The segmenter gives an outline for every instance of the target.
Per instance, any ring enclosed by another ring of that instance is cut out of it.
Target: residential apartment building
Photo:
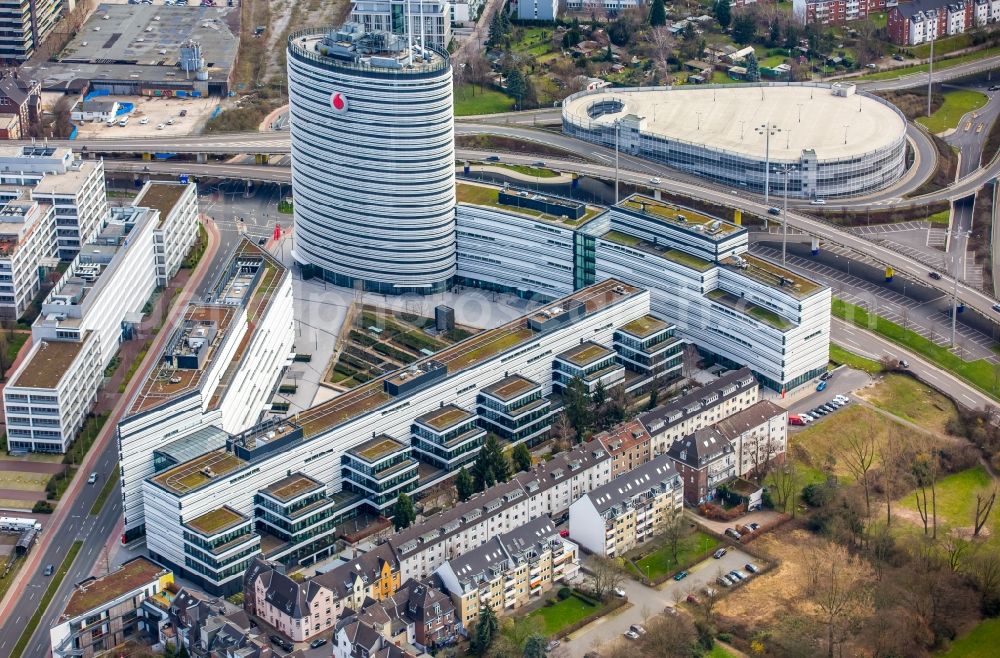
[[[567,511],[574,500],[611,481],[611,459],[599,442],[591,441],[569,451],[557,454],[553,459],[535,466],[532,470],[518,474],[507,483],[500,483],[483,493],[393,535],[389,541],[399,560],[403,578],[426,579],[438,570],[443,564],[485,544],[493,537],[510,532],[543,515],[558,516]]]
[[[387,543],[327,571],[301,582],[286,576],[283,566],[255,558],[243,576],[244,607],[248,613],[264,621],[296,642],[304,641],[331,628],[346,610],[361,610],[368,600],[380,601],[391,598],[401,586],[399,565],[393,552]]]
[[[451,33],[452,13],[448,0],[353,0],[349,21],[361,24],[365,32],[388,32],[401,35],[408,34],[413,38],[413,42],[446,51],[452,37]]]
[[[436,572],[442,583],[444,590],[450,594],[457,610],[462,633],[466,635],[473,632],[482,608],[488,607],[498,614],[512,612],[539,599],[557,583],[576,574],[579,569],[578,545],[562,537],[550,517],[543,515],[510,532],[493,537],[484,544],[445,563]]]
[[[668,449],[667,456],[672,459],[683,481],[684,498],[688,504],[695,506],[713,500],[718,486],[737,476],[737,462],[734,449],[728,438],[714,426],[699,429],[677,441]]]
[[[760,387],[748,367],[724,374],[719,378],[686,394],[672,399],[652,410],[639,415],[638,420],[651,436],[651,456],[663,455],[676,441],[698,430],[714,424],[757,403],[760,398]]]
[[[776,460],[780,461],[786,451],[787,441],[787,411],[768,400],[763,400],[716,423],[715,428],[732,444],[736,466],[736,475],[742,477],[750,475],[755,476],[764,472],[768,464]]]
[[[869,15],[884,11],[887,5],[893,4],[884,0],[793,0],[793,17],[802,24],[841,24],[848,21],[861,20],[866,19]]]
[[[652,440],[650,435],[640,422],[636,420],[620,424],[609,430],[593,436],[593,440],[599,441],[612,458],[612,477],[615,478],[649,461],[652,457]]]
[[[7,66],[17,66],[28,59],[49,35],[61,16],[75,7],[75,0],[1,0],[0,5],[0,61]]]
[[[615,327],[648,313],[648,292],[609,279],[523,317],[474,336],[413,364],[405,370],[390,373],[298,414],[246,429],[226,440],[225,448],[190,450],[186,459],[155,472],[153,454],[166,440],[164,418],[151,419],[135,453],[125,449],[127,417],[119,426],[125,472],[144,461],[142,487],[132,499],[132,475],[124,477],[126,528],[133,527],[135,511],[140,504],[150,553],[187,577],[196,577],[209,591],[220,592],[236,584],[228,572],[231,565],[218,560],[211,570],[227,575],[217,580],[187,568],[183,537],[186,523],[225,506],[246,518],[254,517],[256,494],[290,473],[299,473],[324,484],[331,505],[330,517],[345,520],[361,509],[378,509],[382,502],[345,486],[343,457],[374,436],[391,436],[398,445],[377,458],[391,460],[395,452],[411,450],[396,437],[408,437],[415,419],[446,404],[471,409],[482,389],[496,382],[501,372],[516,373],[541,384],[544,395],[551,393],[553,356],[579,343],[579,335],[587,335],[596,343],[610,344]],[[187,381],[195,374],[182,371],[196,364],[193,356],[165,354],[179,383],[163,387],[164,376],[154,375],[136,403],[149,406],[137,409],[159,414],[161,400],[177,407],[180,423],[191,423],[186,432],[200,429],[197,405],[182,406],[197,396]],[[418,573],[403,567],[404,577],[425,578],[440,562]],[[197,344],[214,344],[224,332],[205,329],[209,334]],[[409,552],[403,551],[400,562],[408,563]],[[146,426],[146,418],[138,417],[139,427]],[[561,483],[574,473],[556,479]]]
[[[558,15],[558,0],[517,0],[511,4],[510,11],[519,20],[544,21],[554,21]]]
[[[133,205],[151,208],[159,212],[159,223],[154,234],[155,246],[157,285],[166,286],[170,279],[176,274],[188,252],[197,239],[199,230],[197,190],[196,184],[165,181],[148,181],[133,201]]]
[[[390,597],[378,601],[368,600],[364,606],[338,620],[333,638],[333,657],[346,657],[383,656],[388,646],[395,647],[409,655],[424,655],[454,641],[457,636],[454,606],[449,598],[439,590],[429,584],[411,579],[405,583]]]
[[[975,28],[1000,20],[1000,3],[995,0],[913,0],[909,2],[901,2],[887,9],[887,25],[889,36],[894,44],[908,46],[921,44],[945,37],[963,33]]]
[[[52,206],[21,197],[8,201],[0,208],[0,318],[10,321],[16,320],[23,315],[41,288],[42,272],[56,267],[54,211]]]
[[[103,161],[89,160],[75,163],[56,175],[48,174],[38,180],[31,192],[32,198],[53,207],[55,215],[57,254],[61,260],[70,260],[79,253],[83,244],[89,241],[108,219],[109,211],[104,175]]]
[[[31,134],[32,125],[39,121],[41,110],[41,88],[39,82],[32,80],[21,80],[16,72],[9,76],[0,76],[0,120],[13,119],[13,126],[7,130],[6,139],[27,139]]]
[[[610,557],[618,557],[662,532],[666,524],[675,516],[682,513],[684,487],[669,455],[661,455],[581,497],[569,507],[569,536],[582,547],[595,554]]]
[[[65,452],[81,427],[95,400],[105,369],[118,350],[119,343],[130,335],[129,324],[136,321],[155,287],[153,260],[153,230],[155,219],[144,209],[140,212],[130,208],[118,213],[86,244],[42,303],[41,312],[32,327],[33,347],[14,373],[4,392],[4,405],[11,448],[44,452]]]
[[[255,424],[267,410],[276,382],[291,353],[294,335],[291,276],[282,264],[246,238],[237,245],[203,302],[189,304],[178,328],[172,334],[159,357],[159,362],[136,392],[117,427],[126,541],[142,535],[145,521],[142,492],[143,480],[155,473],[154,452],[159,451],[164,455],[161,470],[240,439],[239,433]],[[252,513],[254,490],[239,511],[245,514]],[[190,511],[189,520],[222,504]],[[278,429],[266,425],[260,435],[267,443],[267,434]],[[174,549],[182,548],[180,531],[173,539]],[[256,447],[256,434],[242,439]],[[215,425],[219,431],[201,431]],[[271,477],[268,485],[281,477]]]
[[[452,25],[468,25],[476,22],[481,14],[485,0],[449,0],[448,4],[450,15]]]
[[[143,557],[136,557],[124,563],[119,569],[101,577],[90,577],[76,584],[64,611],[50,631],[51,651],[54,658],[90,658],[96,655],[101,655],[126,641],[137,639],[145,634],[144,620],[139,611],[144,601],[171,586],[173,582],[173,573]]]

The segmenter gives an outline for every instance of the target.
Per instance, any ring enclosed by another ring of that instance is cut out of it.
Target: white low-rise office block
[[[410,34],[418,45],[422,38],[426,45],[446,51],[451,40],[452,9],[449,0],[352,0],[350,21],[361,24],[366,32],[387,32],[401,35]],[[465,20],[469,20],[470,16],[465,16]]]
[[[0,148],[0,185],[31,189],[31,198],[54,207],[57,247],[56,255],[63,260],[70,260],[85,242],[103,225],[108,213],[103,161],[85,161],[76,156],[70,148],[37,145]],[[12,188],[9,192],[0,191],[0,197],[7,201],[20,195],[20,191]]]
[[[142,499],[149,550],[154,556],[182,570],[185,562],[181,541],[184,523],[224,506],[246,517],[253,517],[255,493],[289,473],[297,472],[324,483],[332,495],[342,491],[342,456],[348,451],[382,434],[400,440],[409,437],[414,419],[445,404],[474,409],[479,390],[502,378],[505,371],[519,373],[541,384],[546,395],[551,392],[553,356],[579,343],[579,335],[589,335],[593,341],[611,344],[615,326],[643,316],[648,312],[649,293],[616,281],[605,281],[530,315],[477,335],[413,364],[409,369],[386,375],[285,420],[285,430],[273,441],[238,437],[227,448],[208,452],[143,480]],[[226,582],[202,583],[212,588],[225,588]],[[245,432],[244,437],[260,432],[256,429]]]
[[[12,448],[45,452],[65,452],[82,425],[95,400],[106,367],[117,352],[119,343],[127,336],[127,320],[137,321],[142,308],[154,290],[152,234],[155,219],[147,212],[129,208],[115,216],[92,241],[85,244],[66,272],[43,302],[41,312],[32,327],[33,347],[4,392],[4,403]],[[36,400],[45,400],[46,404],[36,404]]]
[[[21,197],[0,206],[0,317],[9,320],[17,320],[27,309],[41,288],[41,268],[54,268],[57,264],[55,251],[54,228],[54,212],[52,206]]]
[[[142,493],[142,481],[155,473],[153,452],[191,432],[213,424],[228,432],[239,432],[256,423],[265,412],[279,376],[292,352],[294,334],[291,275],[278,261],[246,239],[238,245],[206,302],[189,305],[181,324],[168,341],[158,367],[154,368],[118,424],[118,437],[126,540],[142,535],[145,524]],[[204,452],[208,445],[196,444],[185,448],[192,456]]]
[[[180,268],[185,257],[198,236],[198,213],[197,186],[193,183],[184,183],[165,181],[151,181],[146,183],[133,202],[134,206],[148,207],[159,212],[159,222],[154,233],[157,285],[164,287]]]
[[[652,313],[676,325],[681,336],[692,342],[705,354],[727,367],[749,366],[764,386],[777,390],[791,389],[808,381],[825,370],[828,362],[831,289],[747,253],[747,229],[636,194],[609,210],[609,231],[596,236],[596,278],[613,277],[650,290]]]

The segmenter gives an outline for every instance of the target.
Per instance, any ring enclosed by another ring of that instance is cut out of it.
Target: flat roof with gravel
[[[84,338],[80,342],[74,341],[43,341],[31,352],[27,362],[10,386],[19,387],[54,389],[82,349],[89,333],[85,332]]]
[[[613,125],[615,121],[631,114],[645,118],[644,132],[661,136],[667,139],[694,143],[764,160],[765,136],[755,129],[770,121],[782,131],[770,138],[770,156],[772,160],[798,160],[803,150],[814,150],[821,161],[860,154],[893,144],[905,133],[906,125],[901,116],[889,106],[864,95],[837,96],[827,87],[746,85],[713,89],[688,86],[666,90],[620,91],[583,95],[570,101],[563,112],[583,120],[589,119],[587,109],[595,102],[621,101],[624,105],[622,111],[601,115],[591,120],[597,124]]]

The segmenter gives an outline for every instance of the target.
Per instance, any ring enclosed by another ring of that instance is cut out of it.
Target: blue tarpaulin
[[[93,99],[94,98],[111,95],[109,90],[95,90],[90,92],[85,96],[84,100],[85,102]]]
[[[78,134],[78,128],[74,125],[73,128],[68,138],[69,140],[73,140],[77,138]]]
[[[176,153],[154,153],[154,160],[165,160],[176,156]]]
[[[115,116],[122,116],[132,112],[135,107],[133,103],[121,102],[120,101],[118,110]]]

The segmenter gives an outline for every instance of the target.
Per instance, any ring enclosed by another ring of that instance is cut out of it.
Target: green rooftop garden
[[[604,234],[602,238],[620,245],[630,247],[637,247],[642,241],[642,239],[613,230]]]
[[[442,354],[435,358],[447,365],[449,372],[454,372],[486,359],[490,358],[527,340],[533,336],[534,332],[526,326],[513,331],[494,336],[489,333],[479,339],[471,339],[462,344],[460,350],[456,350],[454,354]]]
[[[602,212],[599,208],[587,206],[583,216],[577,220],[562,216],[552,215],[526,208],[499,203],[499,188],[465,183],[456,183],[456,200],[460,203],[490,207],[532,218],[562,224],[568,227],[577,227],[587,222]]]
[[[220,507],[220,508],[210,511],[187,522],[187,526],[205,535],[210,536],[239,523],[243,521],[243,517],[234,511],[226,507]]]
[[[668,325],[663,321],[654,317],[646,315],[629,322],[622,326],[620,329],[633,335],[643,338],[665,328]]]
[[[779,330],[784,331],[790,329],[793,325],[782,317],[770,310],[736,296],[718,288],[707,293],[707,297],[730,308],[744,313]]]

